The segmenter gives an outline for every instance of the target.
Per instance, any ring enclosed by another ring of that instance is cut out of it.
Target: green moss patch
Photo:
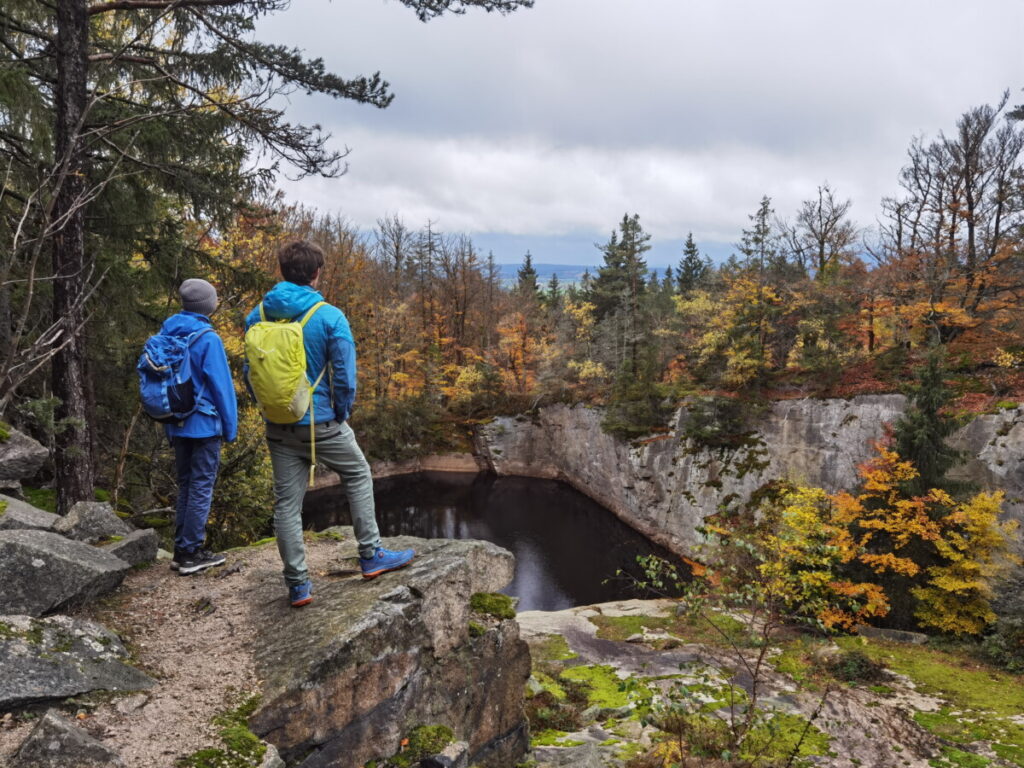
[[[409,733],[406,744],[401,752],[389,759],[388,764],[397,768],[409,768],[425,758],[439,753],[449,744],[454,741],[454,732],[445,725],[423,725],[415,728]]]
[[[980,755],[967,752],[951,747],[945,747],[942,752],[941,756],[930,760],[929,764],[935,768],[984,768],[991,765],[991,760]]]
[[[499,593],[475,593],[470,600],[470,606],[473,611],[492,616],[499,619],[514,619],[516,614],[510,597]]]
[[[538,641],[531,641],[531,656],[535,662],[552,662],[568,660],[579,657],[571,649],[563,635],[551,634]]]
[[[248,768],[261,765],[267,747],[249,729],[247,721],[259,706],[260,696],[253,694],[244,699],[238,707],[215,717],[211,722],[219,728],[218,735],[223,745],[222,747],[202,749],[189,756],[176,761],[177,768]]]
[[[684,643],[706,645],[720,647],[734,645],[741,647],[750,647],[755,644],[745,625],[731,616],[713,612],[705,615],[695,616],[624,616],[614,617],[600,615],[589,617],[590,621],[598,627],[597,637],[604,639],[624,641],[630,636],[640,633],[645,629],[666,632]]]
[[[965,745],[981,741],[991,742],[992,748],[1001,758],[1024,767],[1024,726],[1010,719],[1024,711],[1024,676],[1011,674],[982,663],[965,651],[901,645],[883,641],[866,642],[859,638],[840,638],[839,643],[846,647],[855,647],[892,670],[911,678],[920,692],[941,697],[948,704],[937,712],[916,712],[913,719],[925,729],[950,742]],[[947,755],[943,768],[954,763]]]
[[[39,509],[53,513],[57,512],[57,495],[55,490],[50,489],[23,487],[23,494],[27,502],[31,505]]]
[[[475,638],[479,637],[486,633],[486,627],[479,623],[471,620],[468,624],[468,632],[470,637]]]
[[[10,438],[11,434],[11,429],[10,425],[4,422],[0,421],[0,443],[6,442]]]
[[[776,760],[784,760],[795,753],[798,757],[821,756],[830,754],[830,737],[807,722],[806,718],[794,714],[775,712],[761,723],[754,727],[748,735],[743,746],[744,757],[771,761]]]
[[[586,742],[569,739],[566,732],[548,729],[538,732],[531,737],[531,747],[538,747],[545,746],[566,747],[580,746]]]
[[[573,666],[561,674],[562,679],[580,682],[586,686],[588,703],[605,708],[618,708],[629,704],[629,694],[623,689],[623,682],[617,675],[613,667],[606,665]]]

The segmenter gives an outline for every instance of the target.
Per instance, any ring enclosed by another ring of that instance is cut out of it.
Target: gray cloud
[[[363,0],[330,3],[305,0],[260,26],[262,38],[298,45],[342,75],[382,71],[398,95],[387,111],[321,99],[296,98],[290,108],[295,119],[320,122],[352,150],[350,174],[337,181],[310,180],[284,185],[290,196],[345,215],[364,227],[386,212],[398,212],[413,222],[431,219],[447,230],[547,235],[592,231],[603,238],[624,211],[637,211],[654,235],[677,238],[690,230],[707,239],[733,241],[762,194],[772,195],[779,213],[788,214],[825,179],[855,202],[855,215],[865,224],[873,220],[881,195],[891,193],[910,137],[949,128],[963,109],[997,99],[1004,88],[1024,85],[1019,44],[1024,5],[1008,0],[971,4],[943,0],[842,3],[805,0],[692,2],[688,0],[537,0],[536,8],[506,17],[474,13],[422,24],[399,3]]]

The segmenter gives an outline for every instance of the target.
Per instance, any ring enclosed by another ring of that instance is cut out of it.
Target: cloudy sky
[[[777,214],[788,217],[826,181],[853,204],[853,216],[865,228],[874,224],[881,196],[892,193],[910,138],[952,129],[959,114],[974,105],[996,102],[1007,88],[1013,105],[1024,102],[1024,4],[1016,0],[857,0],[536,0],[535,8],[504,16],[473,11],[424,23],[395,0],[294,0],[291,9],[262,21],[258,33],[263,40],[298,46],[343,77],[382,71],[397,97],[387,110],[295,94],[288,108],[291,119],[319,123],[333,135],[334,147],[351,149],[348,174],[338,179],[281,180],[289,198],[341,215],[368,230],[381,215],[396,214],[417,229],[430,220],[438,230],[469,233],[483,250],[493,249],[498,262],[518,262],[528,248],[538,262],[589,264],[601,261],[593,242],[604,241],[625,212],[636,212],[653,238],[652,265],[674,263],[688,231],[714,257],[727,255],[764,193],[771,197]]]

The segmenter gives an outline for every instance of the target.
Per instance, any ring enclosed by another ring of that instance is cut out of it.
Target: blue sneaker
[[[365,559],[360,557],[360,565],[364,579],[372,579],[384,573],[402,568],[408,564],[415,557],[415,550],[411,549],[396,551],[391,551],[378,546],[373,557]]]
[[[308,580],[301,584],[290,586],[289,591],[290,602],[292,607],[300,607],[308,604],[312,602],[312,582]]]

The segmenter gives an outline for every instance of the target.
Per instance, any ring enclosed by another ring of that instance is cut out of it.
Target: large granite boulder
[[[497,768],[516,764],[528,748],[527,727],[523,711],[523,690],[529,675],[529,652],[514,620],[491,620],[486,631],[469,636],[471,594],[498,590],[511,580],[514,564],[511,554],[490,543],[475,541],[424,540],[403,538],[388,542],[390,547],[416,546],[419,555],[409,567],[369,582],[357,577],[317,582],[312,605],[296,612],[281,601],[266,602],[259,636],[254,639],[258,675],[264,681],[263,704],[250,721],[253,731],[276,746],[287,763],[305,768],[350,767],[397,754],[403,737],[420,725],[446,725],[468,746],[470,764]],[[342,555],[356,556],[353,536],[341,545]]]
[[[117,557],[133,566],[152,562],[156,559],[160,541],[160,537],[154,529],[133,530],[128,535],[102,547],[103,550]]]
[[[23,614],[38,616],[85,603],[114,589],[119,585],[130,567],[128,563],[96,547],[66,538],[58,534],[40,530],[2,530],[0,537],[0,614]]]
[[[34,476],[48,457],[48,450],[35,440],[15,429],[6,429],[7,435],[6,439],[0,440],[0,488],[6,489],[19,490],[21,480]]]
[[[117,754],[87,734],[70,721],[51,710],[43,716],[20,747],[9,768],[116,768],[124,768],[124,764]]]
[[[0,616],[0,657],[3,661],[3,672],[0,676],[0,711],[35,703],[58,700],[96,690],[117,691],[136,691],[150,688],[155,682],[142,672],[124,663],[127,652],[117,636],[98,624],[65,616],[57,616],[41,619],[24,616]]]
[[[108,502],[78,502],[72,506],[67,515],[57,521],[53,527],[56,532],[73,539],[90,543],[95,543],[114,537],[126,537],[132,532],[133,528],[118,517]]]
[[[21,529],[53,530],[55,523],[62,518],[57,515],[37,508],[21,500],[8,496],[0,494],[0,530]]]

